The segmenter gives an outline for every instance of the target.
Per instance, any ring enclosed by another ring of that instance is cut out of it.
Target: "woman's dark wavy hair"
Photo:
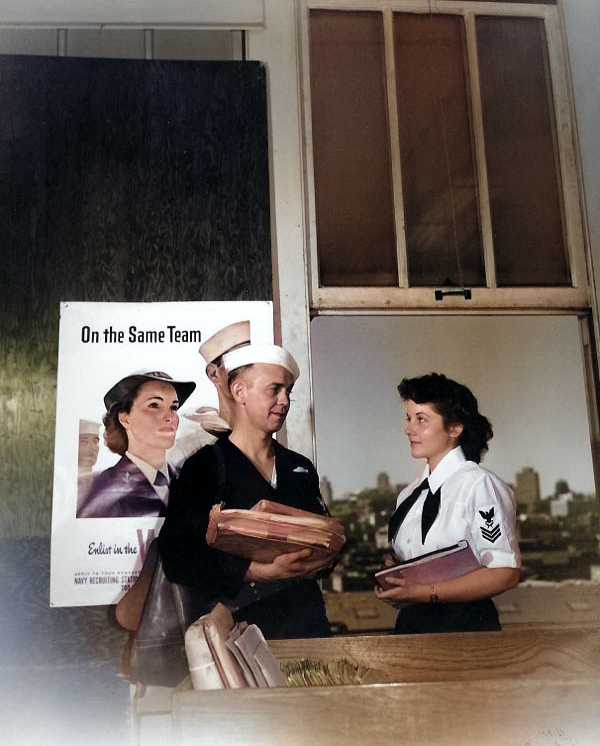
[[[119,416],[120,412],[130,413],[131,409],[140,387],[145,381],[141,380],[138,384],[128,391],[126,396],[120,401],[113,403],[110,408],[103,417],[103,423],[105,427],[104,436],[104,441],[109,450],[123,457],[128,448],[128,439],[127,432],[119,420]]]
[[[404,378],[398,386],[398,390],[403,401],[411,400],[417,403],[431,405],[442,417],[446,428],[453,424],[463,424],[463,430],[459,439],[459,443],[467,459],[479,463],[488,450],[488,441],[494,436],[490,421],[479,413],[477,399],[467,387],[441,374],[432,373],[420,377]]]

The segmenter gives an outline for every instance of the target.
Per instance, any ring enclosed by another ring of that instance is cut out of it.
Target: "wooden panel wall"
[[[59,303],[64,300],[85,301],[267,300],[272,298],[265,69],[257,62],[172,62],[0,56],[0,527],[0,536],[44,536],[50,529]]]

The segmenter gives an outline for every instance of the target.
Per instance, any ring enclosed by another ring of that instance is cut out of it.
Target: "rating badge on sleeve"
[[[485,522],[485,525],[480,526],[480,528],[483,538],[493,543],[501,536],[501,532],[499,524],[494,525],[494,507],[492,506],[489,511],[480,510],[479,513]]]

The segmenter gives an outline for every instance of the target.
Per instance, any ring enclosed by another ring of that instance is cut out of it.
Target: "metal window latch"
[[[471,289],[467,288],[453,288],[455,289],[443,290],[439,289],[435,291],[435,300],[438,301],[442,300],[446,296],[455,295],[459,295],[463,296],[465,300],[471,300]]]

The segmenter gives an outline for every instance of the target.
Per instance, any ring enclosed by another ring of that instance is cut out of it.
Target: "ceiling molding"
[[[71,27],[186,28],[233,28],[238,29],[265,27],[264,0],[167,0],[99,0],[95,3],[88,0],[2,0],[0,7],[0,27],[66,28]]]

